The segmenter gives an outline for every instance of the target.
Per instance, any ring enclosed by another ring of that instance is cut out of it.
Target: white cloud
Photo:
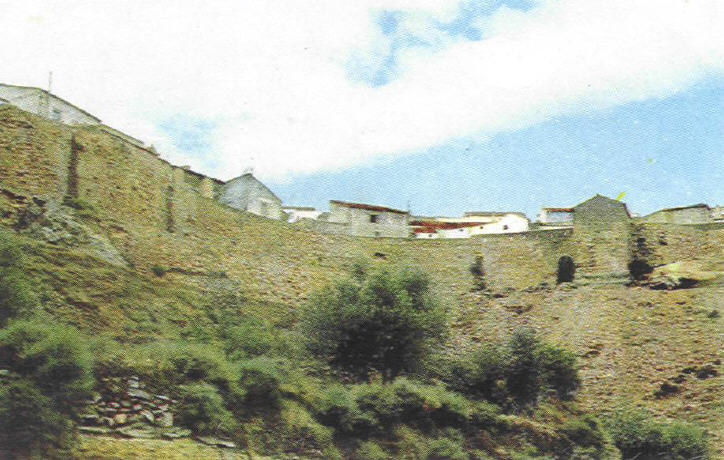
[[[253,156],[256,169],[261,177],[278,179],[289,174],[337,169],[422,150],[462,136],[482,137],[519,128],[557,116],[674,94],[701,79],[724,72],[724,3],[719,0],[542,0],[527,12],[502,8],[478,21],[486,39],[475,42],[448,38],[425,29],[425,24],[452,19],[457,11],[456,2],[387,0],[247,0],[243,2],[170,1],[148,2],[137,1],[97,2],[90,1],[22,2],[0,0],[4,26],[0,31],[0,82],[45,86],[48,70],[54,70],[54,91],[102,118],[105,122],[156,145],[171,161],[199,166],[204,162],[176,150],[168,136],[156,127],[163,121],[178,114],[215,122],[212,150],[208,154],[218,159],[219,168],[204,171],[226,179],[240,173]],[[399,74],[389,84],[373,89],[348,75],[351,57],[387,47],[374,19],[382,8],[407,10],[410,21],[404,26],[437,41],[436,49],[409,48],[399,56]]]

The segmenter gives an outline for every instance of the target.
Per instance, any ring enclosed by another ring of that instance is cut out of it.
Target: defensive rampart
[[[248,295],[291,303],[302,301],[311,290],[339,276],[356,259],[362,256],[380,264],[416,264],[430,272],[444,294],[454,297],[471,289],[473,282],[469,269],[476,256],[482,255],[488,284],[492,289],[523,288],[556,281],[556,268],[560,256],[569,255],[579,264],[580,275],[621,273],[635,249],[635,238],[645,238],[653,264],[683,259],[723,260],[724,230],[719,226],[700,227],[641,224],[634,228],[617,226],[613,232],[589,229],[540,231],[505,235],[490,235],[460,240],[373,239],[321,233],[230,209],[212,198],[216,181],[172,165],[144,149],[95,128],[65,126],[29,114],[12,107],[2,107],[0,113],[0,213],[3,224],[12,226],[33,195],[47,201],[77,200],[94,207],[93,225],[113,243],[131,267],[148,272],[154,264],[171,270],[171,276],[205,277],[223,273],[241,282]]]

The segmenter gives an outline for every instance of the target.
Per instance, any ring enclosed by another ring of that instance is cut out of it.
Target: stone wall
[[[603,274],[624,271],[632,253],[629,223],[615,222],[601,230],[602,226],[501,235],[487,235],[461,240],[424,240],[388,238],[375,239],[324,233],[238,211],[210,199],[208,182],[202,189],[203,178],[172,166],[153,154],[92,128],[61,126],[11,107],[0,109],[0,202],[4,224],[12,225],[22,207],[35,195],[59,202],[66,196],[69,177],[75,177],[78,198],[94,207],[96,230],[116,248],[131,268],[149,273],[154,264],[168,269],[170,275],[201,283],[209,277],[226,276],[240,283],[248,297],[294,305],[305,300],[310,291],[339,277],[360,256],[380,265],[397,264],[419,265],[430,273],[442,296],[454,299],[474,287],[469,268],[477,256],[482,256],[488,284],[492,289],[523,288],[555,282],[557,261],[562,255],[571,255],[583,274]],[[720,227],[642,225],[640,232],[652,249],[651,261],[658,264],[682,259],[701,258],[723,259],[724,230]],[[73,136],[77,145],[77,161],[71,162]]]

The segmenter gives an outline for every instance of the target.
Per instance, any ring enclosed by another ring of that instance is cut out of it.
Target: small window
[[[370,223],[378,223],[379,221],[379,215],[375,214],[371,214],[369,217],[370,221]]]
[[[507,225],[503,225],[503,230],[508,230],[509,228],[509,226]]]
[[[61,111],[58,109],[53,109],[51,117],[52,119],[57,121],[61,120]]]

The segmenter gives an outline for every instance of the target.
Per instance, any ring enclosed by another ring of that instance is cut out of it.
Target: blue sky
[[[359,0],[315,0],[313,9],[307,0],[253,0],[221,2],[159,0],[138,5],[133,2],[86,2],[78,0],[28,0],[6,3],[0,41],[24,45],[0,49],[0,82],[45,87],[49,70],[53,71],[53,92],[101,118],[106,123],[154,146],[165,160],[227,181],[250,168],[288,204],[326,207],[329,199],[362,201],[404,208],[423,214],[457,214],[471,210],[516,210],[535,217],[541,206],[573,205],[598,192],[614,197],[622,193],[634,212],[647,213],[662,207],[702,202],[724,205],[724,26],[724,3],[720,0]]]
[[[404,158],[336,173],[325,173],[296,177],[290,181],[269,184],[285,203],[316,206],[325,210],[329,198],[384,204],[406,209],[409,201],[413,212],[432,215],[447,214],[457,215],[472,210],[520,210],[534,218],[542,206],[572,206],[598,193],[615,198],[622,193],[633,212],[646,213],[665,207],[698,203],[724,204],[724,80],[718,79],[703,82],[684,92],[668,98],[634,103],[585,115],[558,118],[522,130],[498,135],[486,142],[458,140]]]

